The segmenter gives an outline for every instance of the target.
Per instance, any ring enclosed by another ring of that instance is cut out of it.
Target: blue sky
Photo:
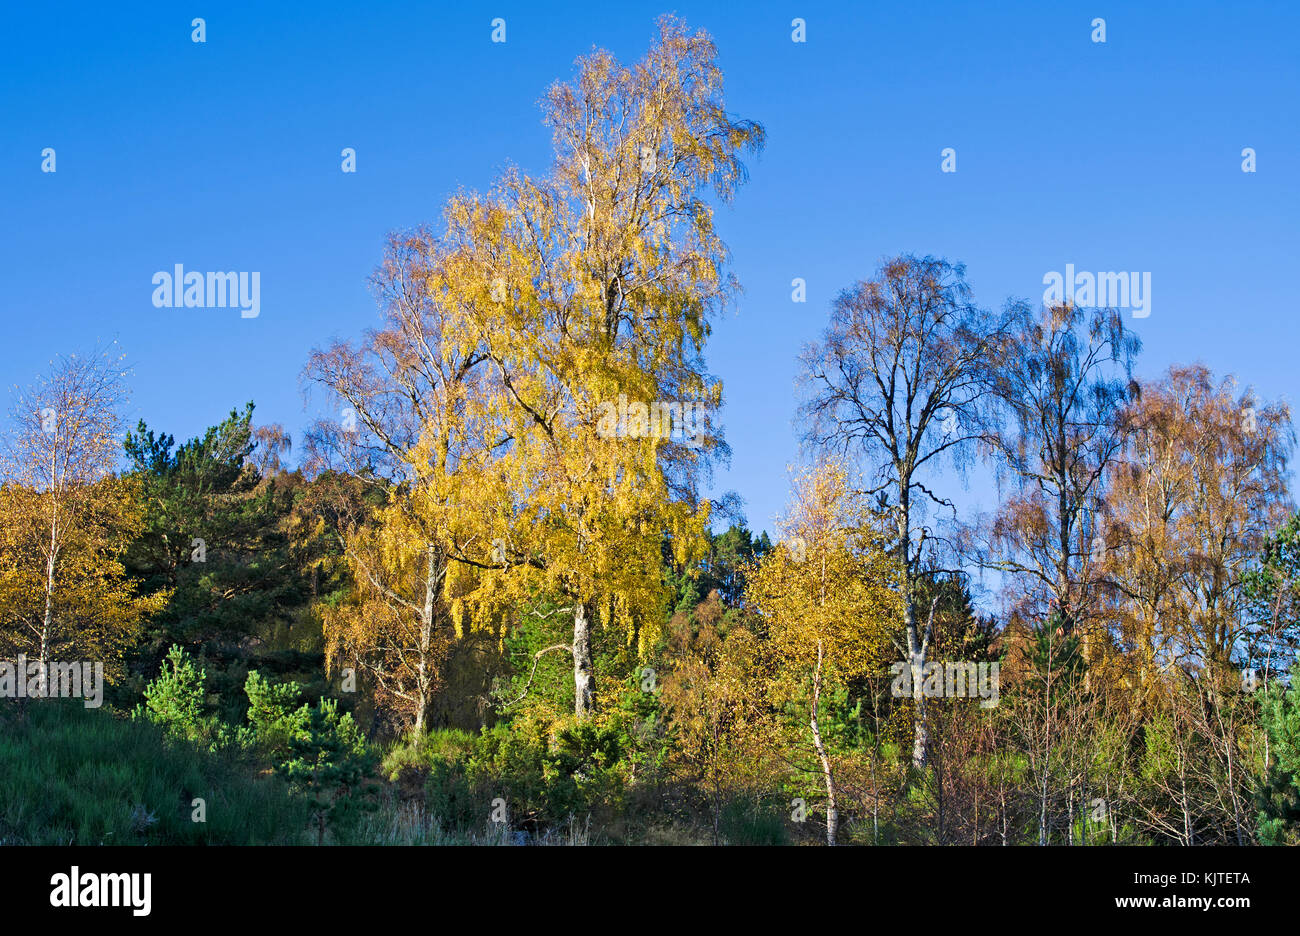
[[[746,293],[716,328],[708,358],[727,389],[724,422],[734,456],[716,485],[745,497],[752,527],[773,529],[797,454],[793,388],[797,350],[821,330],[834,293],[873,272],[881,256],[907,251],[964,261],[978,301],[995,307],[1012,295],[1039,300],[1047,271],[1150,271],[1151,316],[1132,322],[1144,343],[1140,374],[1196,359],[1255,386],[1264,397],[1297,399],[1295,259],[1300,242],[1300,3],[825,4],[794,0],[778,3],[463,4],[319,3],[286,9],[260,3],[10,5],[0,37],[1,378],[6,385],[31,382],[53,356],[117,338],[134,364],[132,416],[186,439],[252,398],[259,422],[283,422],[297,438],[307,421],[298,376],[311,348],[335,336],[354,337],[377,320],[365,283],[389,230],[435,221],[455,188],[486,188],[505,164],[545,171],[551,146],[535,102],[554,79],[571,76],[573,58],[599,44],[629,62],[644,53],[659,13],[675,11],[716,38],[731,111],[766,125],[769,142],[735,204],[717,218]],[[180,263],[188,269],[261,271],[261,316],[245,320],[233,309],[154,309],[151,276]],[[357,149],[357,173],[340,172],[341,148]],[[192,17],[206,18],[207,43],[190,41]],[[792,278],[807,280],[807,303],[791,302]],[[1242,148],[1256,149],[1258,172],[1242,173]],[[490,42],[493,18],[507,20],[507,42]],[[944,147],[956,149],[957,172],[939,171]],[[792,18],[806,20],[807,42],[791,42]],[[55,148],[57,172],[41,173],[43,148]],[[1094,17],[1106,19],[1106,43],[1091,42]]]

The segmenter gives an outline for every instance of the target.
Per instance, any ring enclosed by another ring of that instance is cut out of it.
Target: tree
[[[1266,763],[1258,788],[1258,820],[1259,838],[1263,844],[1300,844],[1300,662],[1291,669],[1289,685],[1276,684],[1267,690],[1261,709],[1261,721],[1270,741],[1276,759]]]
[[[1037,844],[1046,846],[1051,841],[1052,814],[1056,811],[1062,788],[1074,791],[1070,760],[1072,742],[1076,741],[1082,706],[1086,704],[1081,692],[1086,671],[1079,635],[1067,633],[1063,616],[1056,610],[1049,619],[1028,630],[1016,646],[1021,677],[1010,701],[1007,716],[1019,747],[1025,754],[1037,821]]]
[[[932,553],[931,530],[923,523],[925,503],[951,509],[951,503],[926,486],[927,474],[945,459],[967,458],[973,443],[987,439],[993,427],[989,373],[995,351],[1003,347],[1010,316],[994,317],[972,305],[962,265],[904,255],[885,261],[875,277],[841,293],[833,304],[830,323],[822,340],[804,350],[802,379],[808,394],[799,411],[808,422],[804,440],[815,448],[857,456],[877,469],[876,482],[869,493],[880,496],[893,512],[895,549],[903,576],[901,612],[913,674],[914,765],[924,766],[927,740],[921,673],[928,653],[930,629],[917,618],[916,590]]]
[[[766,532],[756,537],[742,524],[733,523],[721,535],[706,529],[707,553],[697,566],[679,568],[674,560],[670,543],[665,543],[664,574],[674,588],[674,610],[689,612],[715,592],[727,608],[739,607],[744,599],[746,571],[756,560],[773,547]]]
[[[1277,674],[1286,672],[1294,662],[1300,638],[1300,514],[1293,514],[1289,520],[1268,537],[1263,546],[1258,564],[1247,572],[1245,590],[1248,607],[1249,622],[1245,636],[1245,658],[1249,666],[1260,668],[1259,677],[1265,689]]]
[[[539,179],[509,171],[490,194],[458,196],[448,205],[446,242],[454,247],[433,291],[462,312],[460,342],[482,356],[491,383],[479,417],[500,430],[467,498],[478,506],[461,516],[478,524],[459,539],[466,607],[479,623],[552,597],[571,615],[576,718],[588,718],[597,707],[591,631],[593,620],[622,627],[644,650],[654,635],[636,630],[659,616],[668,597],[659,566],[665,536],[679,566],[700,558],[710,508],[698,493],[699,478],[726,449],[706,415],[721,402],[721,385],[704,371],[702,355],[711,317],[734,292],[705,193],[727,203],[745,176],[739,153],[762,145],[762,127],[727,116],[712,40],[668,16],[645,59],[625,67],[603,50],[579,60],[576,81],[554,85],[544,101],[545,120],[553,128],[557,162],[551,176]]]
[[[998,697],[974,703],[977,687],[987,692],[1002,684],[1000,672],[995,678],[990,667],[985,683],[978,684],[978,668],[967,687],[967,701],[956,699],[929,707],[930,727],[928,762],[930,769],[915,778],[926,797],[909,796],[908,805],[933,806],[932,824],[933,835],[923,840],[938,843],[980,844],[981,820],[997,810],[990,808],[996,799],[987,763],[994,752],[994,715],[984,707],[1000,703]],[[950,666],[1002,664],[997,620],[977,613],[965,575],[951,574],[931,576],[922,581],[918,597],[921,607],[935,606],[929,656],[946,674]]]
[[[1108,514],[1106,577],[1120,602],[1115,611],[1121,639],[1135,651],[1139,680],[1145,683],[1155,672],[1179,665],[1229,670],[1249,627],[1247,584],[1268,536],[1289,513],[1286,479],[1288,458],[1294,439],[1285,404],[1265,405],[1248,392],[1234,399],[1232,379],[1215,383],[1205,366],[1173,367],[1164,379],[1144,385],[1130,417],[1134,429],[1124,461],[1112,467]]]
[[[878,527],[880,523],[849,490],[847,473],[840,464],[831,463],[818,466],[795,479],[795,492],[782,543],[760,560],[748,579],[749,598],[770,629],[771,664],[774,670],[773,693],[777,703],[799,696],[810,679],[811,693],[808,725],[827,794],[826,844],[836,845],[838,826],[835,772],[819,718],[824,688],[886,669],[891,653],[889,626],[898,619],[897,569],[894,558],[886,552]]]
[[[349,713],[339,714],[337,700],[321,698],[314,708],[305,703],[295,709],[301,686],[293,682],[273,685],[254,670],[249,672],[245,687],[249,702],[247,739],[279,760],[275,770],[310,796],[317,825],[317,843],[322,845],[329,822],[335,818],[345,797],[361,784],[374,766],[374,759],[367,747],[363,736]]]
[[[772,755],[773,721],[766,693],[762,641],[750,626],[724,607],[715,590],[690,613],[678,611],[669,623],[666,635],[666,668],[661,685],[660,701],[672,740],[672,759],[690,770],[690,779],[701,786],[709,802],[714,845],[721,841],[720,821],[729,795],[737,790],[763,784],[773,773]]]
[[[138,597],[122,572],[121,555],[141,522],[139,486],[111,475],[118,452],[119,410],[125,398],[123,359],[110,348],[86,357],[58,357],[47,377],[19,393],[12,414],[12,430],[3,449],[3,482],[0,486],[0,620],[4,640],[14,652],[27,652],[41,664],[40,679],[45,680],[45,664],[60,655],[103,661],[110,680],[120,674],[122,658],[145,620],[167,596]]]
[[[324,608],[327,668],[333,670],[349,662],[368,674],[380,689],[380,702],[397,702],[398,713],[419,733],[424,732],[452,632],[450,566],[466,497],[462,493],[482,470],[475,465],[490,454],[499,435],[484,414],[483,355],[456,330],[461,311],[456,299],[445,297],[441,289],[448,247],[426,230],[390,237],[383,264],[371,281],[384,315],[384,328],[369,332],[359,348],[341,341],[314,351],[303,373],[308,385],[323,387],[337,408],[338,418],[319,420],[308,439],[308,470],[323,482],[315,497],[319,529],[335,538],[352,577],[351,596]]]
[[[1044,619],[1055,611],[1068,632],[1079,628],[1084,661],[1090,661],[1090,628],[1104,551],[1103,526],[1099,518],[1107,472],[1126,444],[1128,406],[1137,393],[1130,369],[1140,344],[1116,309],[1096,309],[1089,314],[1072,304],[1045,307],[1036,317],[1021,308],[993,375],[997,395],[1013,415],[1010,432],[993,435],[993,442],[1018,483],[1017,491],[1003,503],[992,525],[993,557],[983,563],[1016,576],[1019,610],[1031,618]]]
[[[145,718],[161,727],[174,737],[196,740],[206,735],[209,726],[204,721],[206,671],[196,665],[180,646],[172,644],[158,677],[147,686],[144,693],[145,702],[134,713],[135,718]]]
[[[336,819],[345,798],[359,787],[373,769],[374,759],[350,714],[338,715],[338,701],[322,698],[315,707],[308,708],[305,704],[300,711],[304,724],[302,732],[290,738],[290,758],[278,767],[281,774],[308,792],[314,805],[317,824],[317,844],[323,844],[327,826]]]
[[[558,156],[553,174],[538,180],[511,170],[488,195],[460,194],[447,205],[445,231],[395,238],[377,281],[389,320],[360,350],[340,343],[313,355],[306,374],[345,406],[344,419],[315,432],[313,449],[343,458],[342,468],[390,485],[393,496],[410,499],[399,515],[420,526],[426,553],[423,596],[377,590],[400,614],[419,613],[419,638],[408,650],[427,670],[437,621],[454,629],[503,627],[516,607],[560,597],[573,622],[575,713],[583,718],[595,709],[590,627],[593,618],[634,628],[666,600],[658,560],[665,535],[679,564],[698,554],[709,511],[696,490],[700,472],[726,449],[699,414],[720,401],[720,386],[703,371],[702,352],[711,314],[734,290],[703,194],[708,185],[724,203],[745,175],[738,151],[761,145],[762,128],[726,116],[713,44],[704,33],[689,34],[678,19],[665,18],[649,55],[635,67],[620,66],[607,51],[580,60],[578,80],[554,85],[543,104]],[[609,425],[609,409],[627,398],[641,411],[666,402],[677,422],[652,433]],[[363,590],[379,579],[358,567],[354,576]]]
[[[254,405],[250,402],[196,437],[178,444],[171,434],[154,432],[143,419],[124,439],[129,468],[126,477],[140,488],[145,509],[143,525],[124,556],[125,567],[146,595],[167,595],[166,605],[151,620],[132,667],[139,673],[154,672],[168,646],[177,642],[202,656],[215,693],[227,701],[236,698],[249,665],[267,666],[274,655],[285,668],[319,669],[320,636],[311,617],[309,568],[290,539],[291,517],[305,486],[300,474],[258,469],[267,456],[258,437],[267,435],[253,424]]]
[[[264,477],[274,476],[286,470],[281,456],[287,456],[292,447],[292,438],[279,422],[253,428],[252,436],[255,447],[252,461],[259,473]]]
[[[399,716],[417,735],[425,733],[433,700],[443,683],[443,668],[453,640],[442,586],[447,566],[443,549],[429,547],[431,524],[412,507],[412,498],[398,495],[374,513],[374,523],[352,526],[344,536],[346,555],[354,577],[354,587],[339,601],[321,605],[328,666],[336,670],[342,661],[353,662],[373,681],[377,704]]]

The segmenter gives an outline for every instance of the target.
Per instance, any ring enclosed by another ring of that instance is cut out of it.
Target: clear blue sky
[[[834,292],[873,271],[881,256],[910,250],[964,261],[979,302],[993,307],[1012,294],[1038,300],[1046,271],[1151,271],[1152,315],[1134,323],[1145,344],[1141,374],[1200,358],[1217,373],[1233,372],[1265,396],[1297,398],[1295,277],[1300,197],[1300,3],[1109,3],[616,3],[470,3],[450,10],[431,4],[317,2],[287,11],[274,4],[9,4],[0,33],[0,315],[0,379],[28,384],[53,356],[117,337],[135,365],[131,417],[186,438],[253,398],[259,422],[282,421],[298,438],[307,421],[297,380],[310,348],[336,335],[353,337],[377,320],[365,283],[389,230],[437,220],[445,197],[459,186],[484,189],[507,162],[540,172],[549,165],[549,137],[535,103],[552,80],[571,75],[573,58],[600,44],[628,62],[643,54],[659,13],[675,11],[716,38],[732,112],[765,123],[770,142],[735,204],[718,218],[745,292],[738,310],[717,324],[709,361],[726,385],[725,428],[735,456],[717,484],[746,498],[751,526],[770,529],[787,496],[787,467],[797,456],[792,389],[797,349],[821,330]],[[151,276],[180,262],[188,269],[261,271],[261,316],[243,320],[235,310],[153,308]],[[358,173],[340,172],[342,147],[357,148]],[[807,279],[807,304],[790,302],[791,278]],[[192,17],[206,17],[207,43],[190,42]],[[490,42],[492,18],[507,19],[507,42]],[[957,150],[957,173],[940,173],[943,148]],[[1240,171],[1242,148],[1257,150],[1258,172]],[[807,20],[807,43],[790,41],[792,18]],[[40,172],[43,148],[56,148],[57,173]],[[1091,42],[1093,18],[1106,18],[1106,44]]]

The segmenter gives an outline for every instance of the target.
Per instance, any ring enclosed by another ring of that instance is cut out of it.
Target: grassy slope
[[[10,700],[2,700],[0,710],[0,844],[292,844],[300,842],[309,818],[307,806],[293,797],[278,778],[257,776],[251,768],[188,746],[167,742],[156,727],[119,717],[106,710],[87,710],[78,702],[28,699],[25,708]],[[191,800],[195,797],[206,799],[206,822],[193,822]]]

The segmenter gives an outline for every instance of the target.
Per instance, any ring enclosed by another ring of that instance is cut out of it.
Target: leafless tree
[[[951,509],[953,504],[926,484],[927,476],[945,460],[962,465],[973,453],[973,443],[990,438],[997,420],[989,375],[994,351],[1005,344],[1011,313],[993,316],[972,304],[963,266],[930,257],[903,255],[885,261],[874,278],[842,291],[832,306],[830,323],[822,339],[806,348],[802,357],[802,381],[807,393],[799,413],[805,421],[804,441],[812,447],[855,457],[875,468],[876,486],[869,491],[892,510],[896,525],[896,548],[904,579],[903,620],[913,678],[913,763],[920,768],[926,761],[927,735],[921,673],[926,661],[932,622],[918,620],[916,591],[934,547],[933,530],[924,523],[925,503]]]

